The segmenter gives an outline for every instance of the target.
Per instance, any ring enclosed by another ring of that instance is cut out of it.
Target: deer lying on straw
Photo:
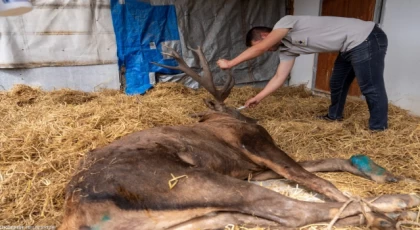
[[[194,50],[198,54],[204,73],[202,78],[187,66],[178,53],[171,49],[169,55],[176,59],[179,64],[177,67],[163,66],[181,70],[192,77],[213,95],[216,101],[205,101],[211,111],[200,114],[200,122],[193,125],[154,128],[133,133],[113,142],[107,146],[93,150],[81,161],[79,169],[67,185],[65,215],[60,229],[96,230],[103,229],[222,229],[229,224],[266,227],[272,229],[285,229],[323,222],[339,225],[366,225],[376,229],[395,229],[397,219],[403,211],[420,204],[420,198],[415,195],[384,195],[379,197],[356,200],[348,197],[341,192],[331,183],[313,174],[313,172],[338,171],[346,171],[379,182],[389,182],[399,180],[365,156],[356,155],[349,159],[331,159],[303,162],[296,162],[280,149],[276,145],[267,131],[254,120],[223,104],[234,84],[234,80],[230,74],[224,86],[220,90],[214,86],[212,76],[201,48]],[[263,180],[283,177],[288,179],[326,196],[330,201],[325,203],[307,202],[292,199],[265,188],[246,181],[250,174],[253,180]]]

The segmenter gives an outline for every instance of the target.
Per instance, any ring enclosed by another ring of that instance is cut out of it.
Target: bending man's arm
[[[276,73],[273,77],[268,83],[263,90],[254,97],[248,100],[245,104],[246,107],[253,107],[257,105],[260,101],[275,91],[282,86],[290,72],[293,67],[296,58],[292,58],[294,59],[281,61],[279,65],[278,66]]]
[[[287,29],[279,28],[272,31],[267,35],[267,37],[262,40],[258,43],[254,45],[247,49],[238,56],[232,60],[220,59],[217,63],[221,69],[228,69],[233,67],[245,61],[252,59],[261,55],[265,52],[267,51],[274,46],[279,44],[283,38],[287,35],[289,29]]]

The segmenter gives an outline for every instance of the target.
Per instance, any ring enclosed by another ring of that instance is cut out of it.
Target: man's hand
[[[225,59],[219,59],[217,62],[218,66],[222,69],[229,69],[231,68],[230,61]]]
[[[256,97],[254,97],[246,101],[245,105],[243,106],[247,107],[252,108],[256,106],[256,105],[260,103],[261,100]]]

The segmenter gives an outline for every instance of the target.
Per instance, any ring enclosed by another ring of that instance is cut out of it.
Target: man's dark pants
[[[372,130],[383,130],[388,128],[388,100],[385,88],[383,75],[384,71],[384,61],[388,43],[387,36],[379,27],[375,26],[371,33],[364,42],[347,52],[340,52],[334,64],[334,68],[330,82],[331,96],[331,104],[329,108],[328,117],[332,119],[341,119],[343,115],[344,106],[349,88],[355,77],[356,77],[362,93],[365,97],[370,112],[369,127]]]

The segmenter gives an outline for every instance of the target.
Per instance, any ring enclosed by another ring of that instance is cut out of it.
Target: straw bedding
[[[18,85],[9,91],[0,93],[0,226],[59,225],[63,212],[64,188],[75,169],[78,160],[91,149],[101,146],[132,132],[158,126],[189,124],[197,121],[188,115],[206,110],[202,98],[211,98],[208,93],[201,89],[196,91],[175,83],[161,83],[145,95],[128,96],[112,90],[90,93],[68,90],[60,90],[48,92],[22,85]],[[364,153],[393,173],[420,180],[420,119],[395,106],[390,106],[389,113],[390,128],[386,132],[372,133],[367,129],[368,111],[365,102],[357,100],[349,100],[346,105],[345,121],[332,123],[314,119],[314,116],[325,113],[329,104],[329,98],[314,96],[302,87],[285,87],[267,98],[257,108],[243,110],[243,113],[259,120],[260,124],[266,128],[280,147],[298,161],[337,157],[349,158],[353,154]],[[345,173],[327,173],[318,175],[330,181],[343,191],[359,196],[369,196],[396,193],[420,193],[419,183],[402,182],[391,184],[380,184]],[[258,89],[247,87],[233,89],[225,104],[234,107],[239,107],[250,97],[257,93]]]

